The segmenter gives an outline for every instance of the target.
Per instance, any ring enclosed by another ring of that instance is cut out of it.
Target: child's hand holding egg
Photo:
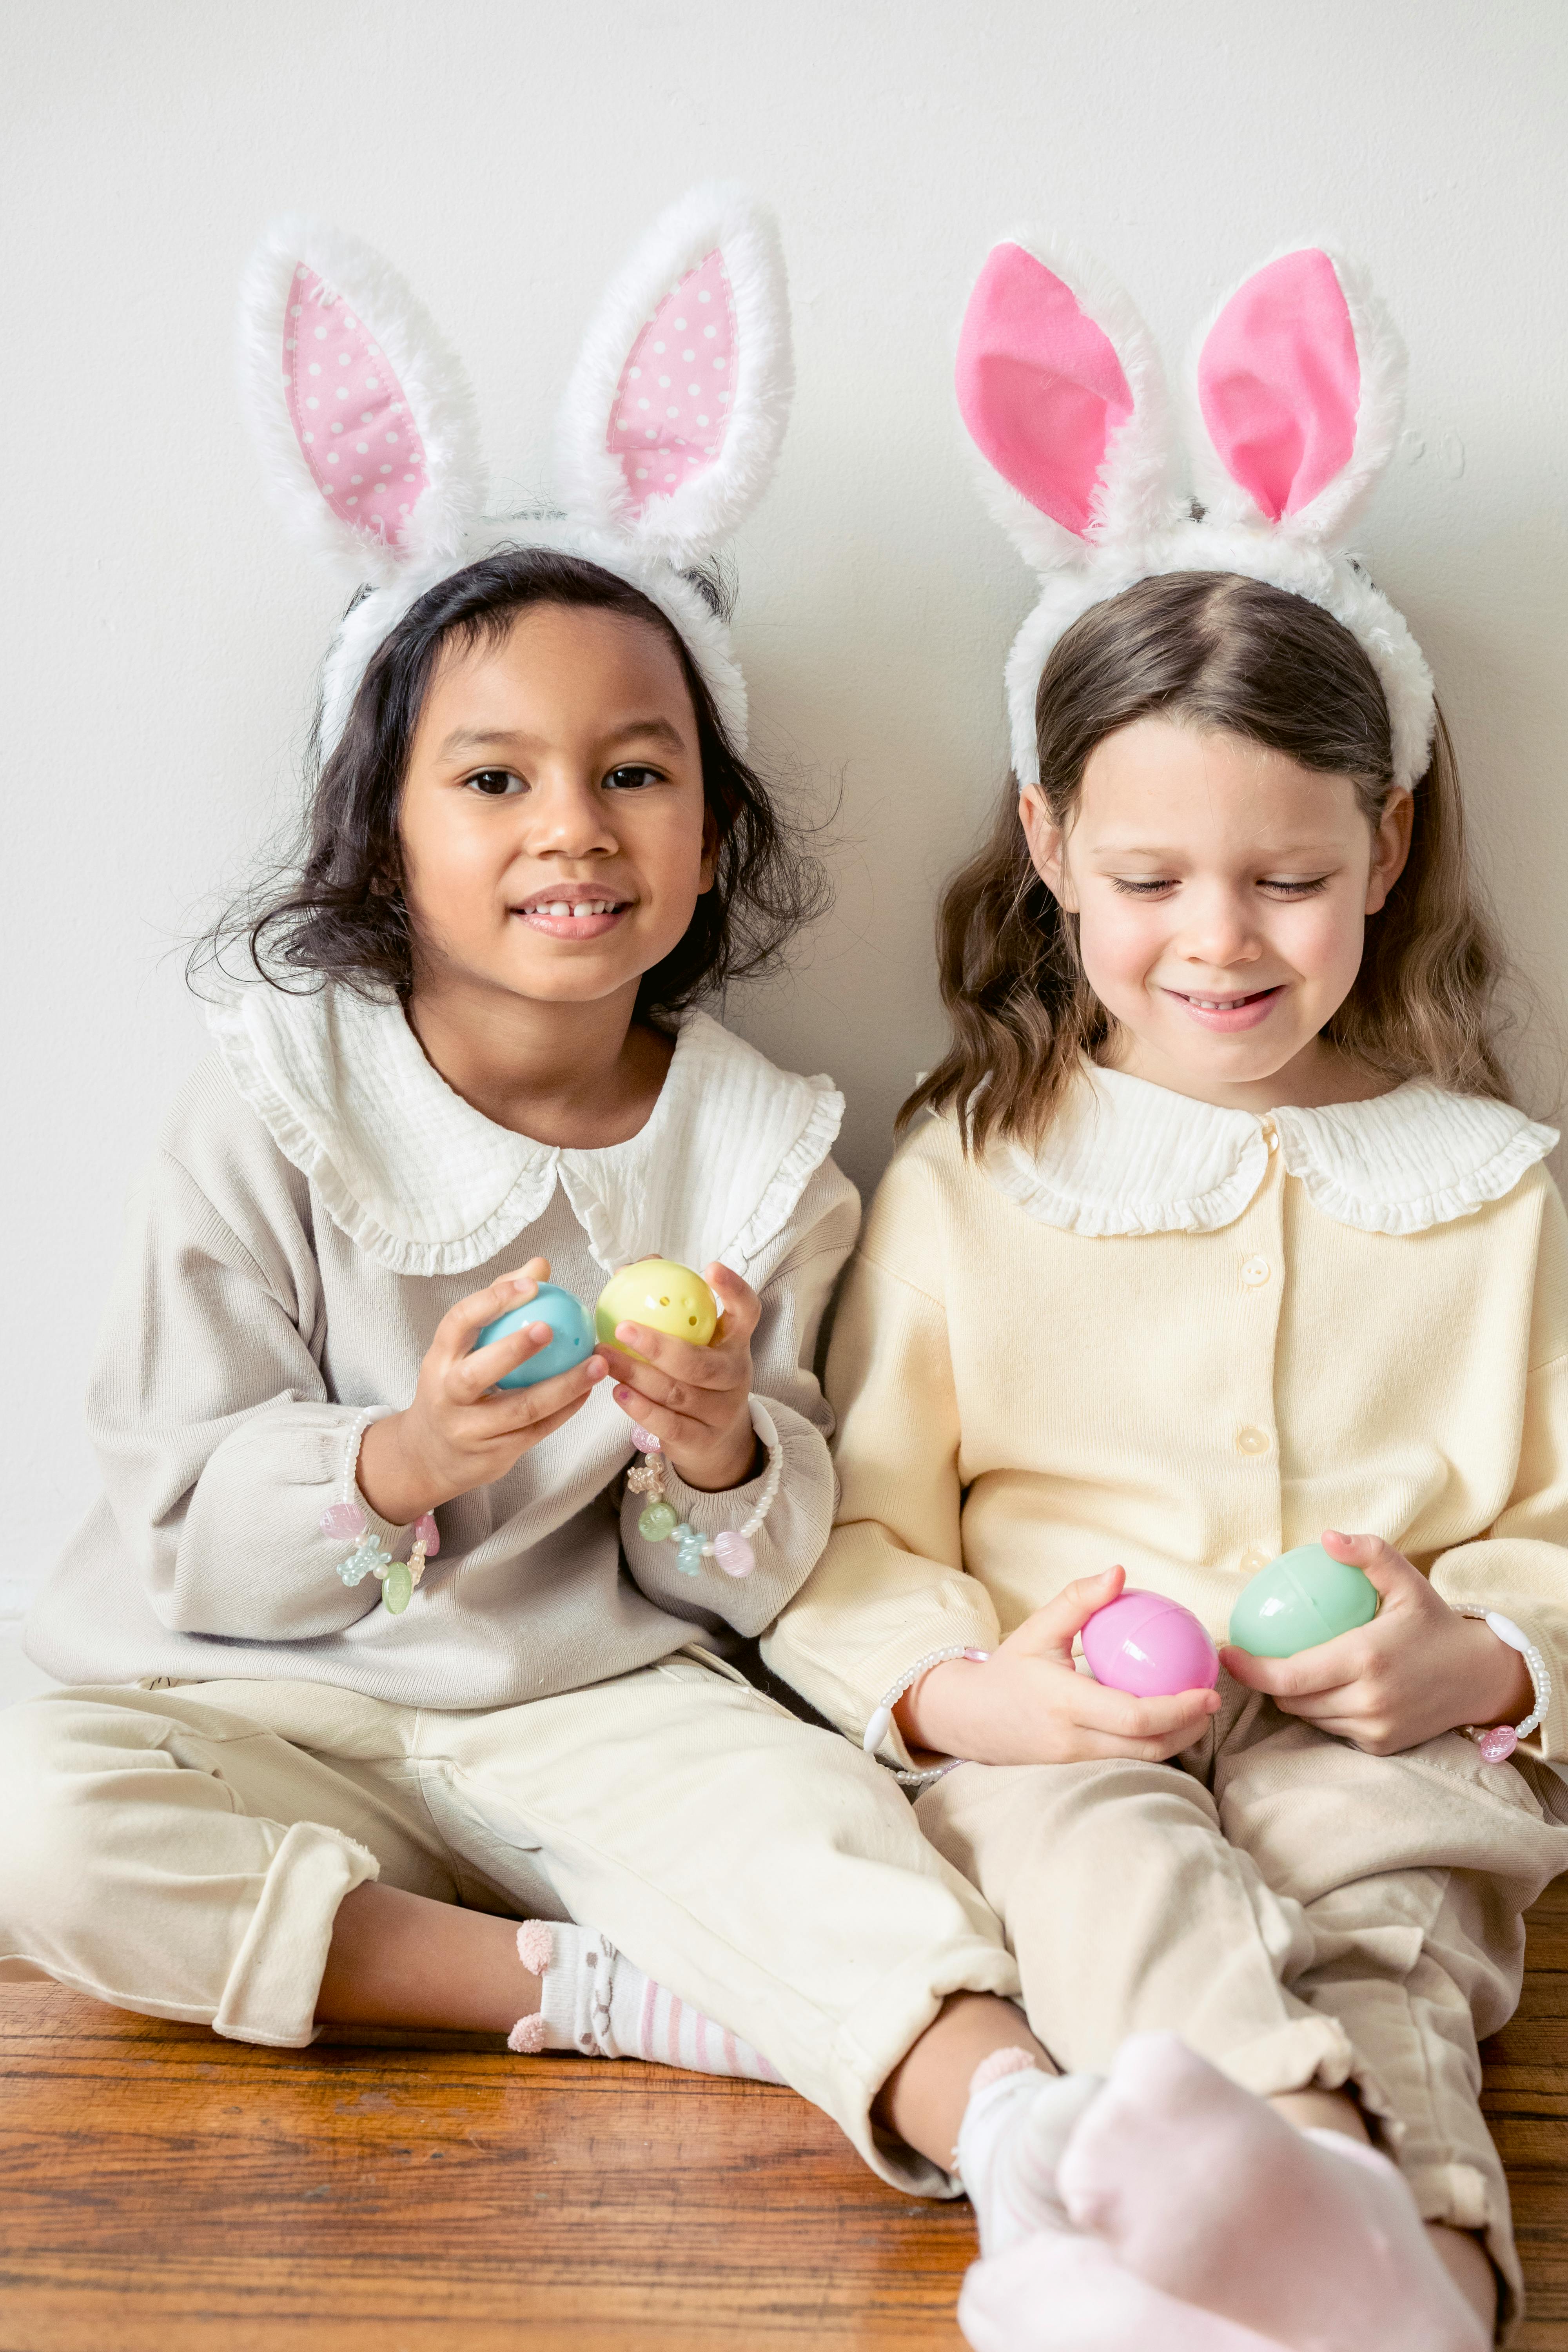
[[[759,1449],[751,1417],[752,1374],[750,1341],[762,1310],[756,1296],[738,1276],[718,1263],[708,1267],[706,1278],[670,1260],[650,1256],[619,1271],[602,1293],[595,1314],[600,1353],[615,1380],[615,1401],[644,1430],[657,1439],[669,1465],[687,1486],[707,1492],[724,1491],[745,1483],[754,1475]]]

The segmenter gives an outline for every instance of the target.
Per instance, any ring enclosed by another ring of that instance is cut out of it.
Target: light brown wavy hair
[[[1350,777],[1369,825],[1376,825],[1394,789],[1390,715],[1376,672],[1360,643],[1328,613],[1301,597],[1237,575],[1188,572],[1147,579],[1084,614],[1060,638],[1042,671],[1036,704],[1041,790],[1055,824],[1069,830],[1089,755],[1115,730],[1154,714],[1198,730],[1227,730],[1281,752],[1312,771]],[[1081,1058],[1104,1060],[1116,1026],[1088,984],[1079,954],[1078,917],[1064,912],[1032,865],[1017,810],[1018,782],[1011,774],[988,839],[946,888],[938,913],[939,982],[953,1030],[949,1050],[900,1110],[900,1129],[923,1108],[955,1114],[966,1152],[1002,1139],[1037,1143]],[[1369,919],[1362,964],[1352,990],[1321,1034],[1378,1080],[1425,1079],[1458,1092],[1513,1098],[1498,1055],[1498,990],[1507,966],[1468,867],[1458,776],[1450,738],[1439,711],[1430,764],[1415,791],[1411,854],[1381,913]]]

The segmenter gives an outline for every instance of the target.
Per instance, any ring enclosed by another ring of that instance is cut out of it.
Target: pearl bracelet
[[[1509,1759],[1521,1741],[1537,1730],[1550,1707],[1552,1687],[1551,1671],[1542,1653],[1514,1622],[1500,1613],[1478,1605],[1451,1604],[1464,1617],[1483,1620],[1494,1635],[1523,1658],[1531,1679],[1534,1704],[1531,1712],[1516,1726],[1464,1727],[1465,1736],[1472,1738],[1486,1762],[1501,1764]]]
[[[893,1711],[900,1700],[927,1671],[939,1664],[961,1658],[973,1663],[984,1663],[992,1653],[955,1643],[930,1653],[914,1663],[900,1681],[891,1685],[871,1715],[863,1736],[862,1746],[865,1752],[875,1757],[892,1727]],[[916,1771],[896,1770],[896,1778],[907,1786],[931,1781],[953,1769],[963,1759],[952,1759],[941,1765]]]

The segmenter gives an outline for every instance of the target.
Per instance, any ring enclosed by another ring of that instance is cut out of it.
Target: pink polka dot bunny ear
[[[557,484],[569,511],[640,552],[686,570],[710,558],[752,510],[771,478],[790,411],[793,371],[784,263],[773,215],[739,186],[698,186],[663,213],[611,282],[588,329],[560,410],[556,436]]]
[[[485,497],[472,394],[463,371],[406,283],[377,253],[356,238],[313,221],[286,217],[269,227],[253,256],[241,293],[240,371],[251,420],[275,490],[300,533],[352,583],[386,584],[405,571],[457,560]]]
[[[961,331],[955,373],[959,413],[986,467],[982,478],[986,501],[1028,562],[1043,572],[1081,559],[1091,547],[1136,540],[1173,518],[1169,476],[1171,437],[1163,371],[1151,337],[1123,289],[1089,257],[1021,237],[1001,242],[988,255],[969,299]]]
[[[1195,339],[1188,367],[1189,436],[1196,491],[1215,523],[1270,527],[1288,540],[1316,543],[1339,538],[1363,507],[1392,455],[1403,415],[1407,359],[1397,329],[1359,269],[1321,247],[1306,247],[1280,254],[1247,277],[1220,305]]]

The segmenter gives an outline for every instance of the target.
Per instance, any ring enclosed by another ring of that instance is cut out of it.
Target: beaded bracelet
[[[658,1437],[640,1427],[634,1428],[632,1439],[645,1459],[626,1475],[628,1491],[647,1496],[637,1523],[639,1535],[651,1543],[672,1541],[677,1545],[676,1567],[680,1573],[696,1578],[705,1559],[712,1559],[723,1572],[737,1580],[752,1574],[756,1561],[751,1539],[759,1532],[778,1493],[783,1469],[783,1445],[771,1446],[769,1466],[754,1509],[738,1530],[724,1530],[709,1538],[682,1520],[665,1493],[665,1460]]]
[[[992,1653],[955,1643],[927,1654],[912,1664],[900,1681],[889,1687],[868,1722],[862,1743],[865,1753],[875,1757],[892,1727],[893,1711],[900,1700],[927,1671],[938,1664],[960,1658],[974,1663],[984,1663]],[[896,1778],[907,1786],[931,1781],[955,1768],[963,1759],[954,1758],[938,1766],[910,1771],[896,1769]]]
[[[1460,1615],[1483,1621],[1497,1638],[1523,1657],[1531,1680],[1534,1705],[1531,1712],[1516,1726],[1464,1727],[1465,1736],[1472,1738],[1486,1762],[1499,1764],[1507,1761],[1521,1740],[1536,1731],[1549,1709],[1552,1688],[1551,1671],[1541,1652],[1515,1622],[1500,1613],[1478,1605],[1454,1604]]]
[[[390,1614],[400,1614],[405,1610],[423,1576],[427,1559],[437,1556],[440,1548],[439,1531],[432,1513],[426,1512],[413,1524],[414,1544],[407,1562],[395,1559],[369,1529],[365,1515],[357,1504],[347,1500],[329,1507],[318,1522],[321,1532],[335,1539],[358,1539],[353,1551],[338,1564],[336,1571],[343,1584],[353,1590],[370,1573],[382,1583],[382,1599]]]

